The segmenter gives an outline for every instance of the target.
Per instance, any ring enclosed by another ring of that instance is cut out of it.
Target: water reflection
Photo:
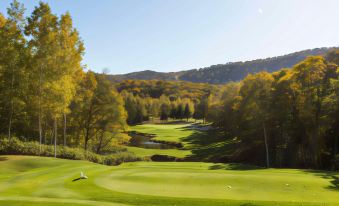
[[[177,148],[175,145],[171,145],[163,143],[154,142],[150,139],[152,139],[152,137],[146,135],[133,133],[129,133],[129,135],[132,137],[130,141],[129,146],[132,146],[145,148],[150,149],[172,149]]]

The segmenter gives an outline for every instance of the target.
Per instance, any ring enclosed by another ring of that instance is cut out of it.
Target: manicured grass
[[[133,126],[131,128],[132,131],[136,131],[142,133],[152,134],[156,135],[154,139],[157,140],[172,142],[180,142],[185,144],[185,142],[183,142],[183,139],[193,134],[194,130],[190,129],[192,128],[187,128],[192,125],[189,123],[185,124],[145,124]]]
[[[16,156],[0,156],[0,205],[61,205],[102,205],[106,206],[141,205],[191,206],[228,205],[232,206],[241,205],[302,205],[306,206],[313,205],[339,205],[339,192],[338,183],[339,173],[290,169],[261,169],[236,165],[227,165],[207,163],[173,162],[168,163],[148,162],[127,163],[119,166],[106,166],[84,161],[66,160],[38,157]],[[81,170],[90,178],[86,180],[71,181],[79,176]]]
[[[132,152],[138,156],[141,157],[149,157],[155,155],[166,155],[181,158],[183,158],[191,154],[191,152],[190,150],[178,149],[148,149],[136,147],[128,146],[125,147],[129,150],[128,151]]]

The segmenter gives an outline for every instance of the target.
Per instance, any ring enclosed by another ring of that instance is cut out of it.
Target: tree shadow
[[[191,150],[192,154],[186,158],[189,161],[195,161],[218,162],[230,162],[230,157],[234,151],[234,141],[229,139],[225,138],[223,131],[217,129],[201,130],[189,126],[182,129],[187,130],[193,130],[193,133],[189,136],[181,139],[187,144],[186,148]]]
[[[195,130],[190,136],[181,139],[188,144],[187,148],[191,150],[192,154],[184,159],[187,161],[191,161],[210,162],[218,163],[209,167],[210,170],[247,170],[266,169],[263,167],[238,163],[229,163],[235,160],[231,157],[237,152],[237,146],[238,142],[235,140],[227,137],[227,135],[223,133],[223,131],[216,129],[212,129],[205,131],[198,130],[191,126],[187,126],[182,129],[189,130]],[[339,171],[333,171],[335,172],[320,170],[300,170],[306,173],[310,173],[325,179],[328,179],[331,185],[325,188],[332,190],[339,191]]]
[[[154,124],[160,124],[158,125],[167,124],[169,125],[174,124],[172,125],[179,124],[188,124],[190,123],[184,120],[174,120],[172,121],[168,121],[153,123]]]
[[[223,130],[207,125],[209,128],[208,130],[204,130],[196,129],[192,126],[188,126],[183,129],[195,131],[191,135],[182,139],[188,146],[184,148],[190,149],[192,154],[185,158],[186,161],[198,161],[218,163],[228,163],[226,164],[219,164],[213,165],[208,169],[213,170],[221,169],[230,170],[245,170],[264,169],[264,167],[257,166],[249,164],[243,164],[241,160],[233,158],[240,152],[238,144],[239,145],[240,141],[236,138],[230,138]],[[206,127],[204,124],[203,127]]]
[[[8,159],[8,157],[0,157],[0,161],[7,161]]]
[[[339,172],[337,171],[332,171],[314,170],[305,170],[302,172],[312,174],[328,180],[332,184],[329,186],[325,188],[332,190],[339,191]]]
[[[250,170],[265,169],[265,168],[257,166],[251,165],[242,164],[238,163],[229,163],[227,164],[216,164],[209,167],[209,170],[244,170],[242,171]]]

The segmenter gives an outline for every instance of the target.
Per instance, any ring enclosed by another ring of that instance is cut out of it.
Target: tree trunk
[[[336,169],[336,160],[337,150],[338,140],[336,134],[334,137],[334,158],[333,156],[334,159],[333,164],[333,168],[332,168],[334,172]]]
[[[89,109],[89,112],[86,124],[86,129],[85,127],[86,131],[85,138],[84,146],[85,148],[83,149],[87,150],[87,146],[90,136],[90,127],[92,116],[92,112],[93,106],[92,102]]]
[[[268,169],[270,167],[269,162],[269,156],[268,145],[267,136],[265,123],[263,123],[264,138],[265,142],[266,157],[266,165]]]
[[[89,127],[87,127],[86,130],[85,140],[84,145],[84,149],[87,150],[87,146],[89,138]]]
[[[304,167],[308,168],[308,164],[307,157],[305,152],[304,143],[302,143],[301,148],[302,151],[301,152],[304,165]]]
[[[11,100],[11,107],[9,120],[8,129],[8,139],[11,140],[11,133],[12,119],[13,115],[14,105],[13,100]]]
[[[64,116],[64,125],[63,134],[64,142],[64,146],[66,146],[66,140],[67,130],[66,132],[67,124],[67,117],[65,112],[63,116]]]
[[[9,118],[8,131],[8,137],[10,141],[11,139],[11,132],[12,120],[14,109],[13,95],[14,79],[14,68],[12,65],[12,74],[11,85],[11,89],[10,93],[11,91],[10,97],[11,95],[11,103],[10,114]]]
[[[103,134],[99,134],[102,135],[100,137],[100,139],[96,152],[98,155],[100,151],[102,146]]]
[[[56,158],[57,153],[56,149],[57,139],[57,119],[55,116],[54,121],[54,157]]]
[[[39,111],[38,121],[39,131],[39,156],[41,153],[42,139],[42,132],[41,117],[41,112]],[[45,141],[46,143],[46,140]]]
[[[47,138],[48,130],[47,132],[48,126],[47,119],[45,119],[44,124],[41,129],[42,135],[42,140],[41,140],[43,144],[48,144],[47,141],[48,141]],[[53,137],[53,135],[51,135],[51,140]],[[53,131],[52,132],[53,134]]]
[[[39,71],[40,69],[39,74],[39,93],[38,102],[39,112],[38,116],[39,115],[38,119],[39,135],[39,156],[41,153],[42,137],[42,124],[41,126],[42,122],[41,123],[42,119],[41,115],[42,111],[41,107],[42,85],[42,66],[40,66]]]
[[[313,128],[314,128],[314,131],[312,135],[311,136],[311,145],[313,157],[313,163],[316,169],[317,169],[321,168],[322,164],[321,159],[321,143],[320,138],[321,140],[320,127],[320,118],[322,111],[322,95],[323,95],[320,89],[321,88],[317,88],[317,99],[315,103],[315,113],[314,120],[315,124]]]

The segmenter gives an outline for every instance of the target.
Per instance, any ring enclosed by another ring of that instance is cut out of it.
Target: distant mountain
[[[317,55],[323,55],[333,49],[339,48],[337,47],[332,47],[328,48],[319,48],[301,51],[281,56],[273,57],[264,59],[260,59],[242,62],[232,62],[224,64],[212,65],[212,66],[203,68],[177,72],[158,72],[149,70],[119,75],[109,75],[108,78],[113,81],[117,82],[128,79],[139,80],[177,80],[193,82],[208,83],[218,84],[225,83],[231,81],[238,81],[242,79],[251,73],[256,73],[262,71],[274,72],[282,68],[288,68],[303,60],[308,56]]]
[[[189,71],[173,72],[159,72],[148,70],[144,70],[146,71],[134,72],[126,74],[118,75],[109,75],[109,79],[116,81],[129,80],[129,79],[132,80],[179,80],[180,76]]]

